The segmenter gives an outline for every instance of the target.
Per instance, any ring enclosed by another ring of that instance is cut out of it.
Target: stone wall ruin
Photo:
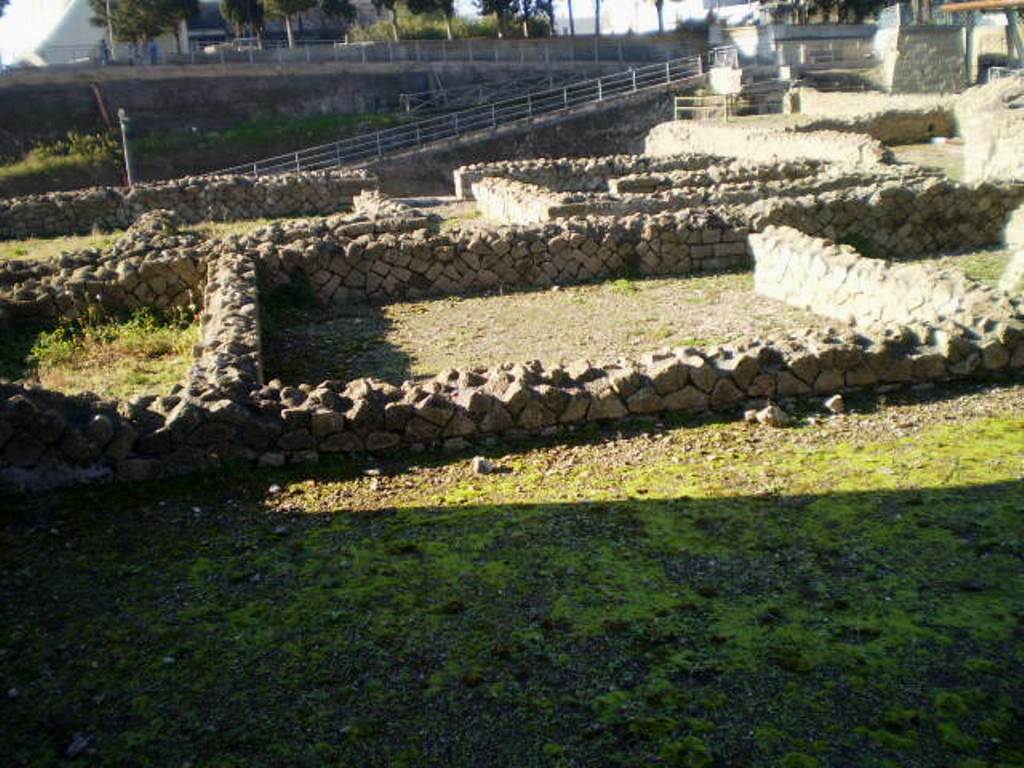
[[[132,481],[167,476],[236,460],[267,466],[316,461],[321,455],[438,447],[454,451],[493,437],[559,433],[585,423],[673,411],[727,410],[779,400],[1024,370],[1024,327],[1020,300],[916,265],[883,263],[865,256],[905,257],[999,242],[1013,211],[1024,205],[1024,184],[961,185],[923,174],[804,158],[770,163],[723,161],[722,156],[691,153],[672,157],[617,156],[587,160],[547,160],[471,166],[458,172],[462,194],[475,194],[482,206],[503,205],[510,220],[533,199],[547,206],[533,221],[488,229],[439,229],[431,217],[377,194],[351,194],[356,212],[270,225],[245,235],[210,240],[180,229],[166,212],[142,216],[110,249],[66,255],[52,262],[14,262],[0,268],[0,323],[17,324],[70,316],[100,303],[105,311],[142,306],[202,305],[201,337],[188,377],[164,396],[115,402],[0,383],[0,480],[27,488],[103,479]],[[327,302],[369,302],[510,288],[561,285],[623,274],[662,275],[749,268],[753,261],[759,291],[837,319],[836,330],[743,340],[722,347],[660,349],[632,359],[545,364],[534,361],[442,371],[432,380],[395,385],[371,379],[312,382],[265,381],[261,360],[260,293],[302,278]],[[556,211],[574,199],[583,209]],[[862,255],[835,241],[855,241]]]

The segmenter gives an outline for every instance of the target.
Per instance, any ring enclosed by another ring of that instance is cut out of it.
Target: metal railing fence
[[[700,57],[688,57],[619,72],[553,89],[547,89],[390,128],[377,130],[344,139],[211,172],[205,175],[236,174],[258,176],[317,170],[363,163],[388,154],[434,143],[540,116],[574,109],[651,88],[678,83],[703,76],[704,65]]]
[[[471,38],[456,40],[402,40],[394,42],[371,42],[347,43],[335,40],[299,40],[292,49],[283,41],[266,39],[259,47],[249,40],[231,41],[197,47],[183,54],[160,48],[157,65],[212,65],[312,63],[341,62],[367,64],[412,62],[427,63],[460,63],[542,65],[573,63],[638,63],[670,60],[681,55],[696,54],[696,48],[680,43],[648,42],[623,36],[581,37],[575,38],[545,38],[514,40]],[[38,58],[50,65],[93,66],[103,63],[99,44],[87,46],[53,46],[37,51]],[[149,53],[143,45],[134,50],[129,45],[117,45],[111,64],[149,63]]]
[[[482,104],[499,98],[563,86],[591,78],[593,74],[572,72],[561,75],[550,74],[538,77],[510,80],[498,83],[492,82],[449,88],[441,86],[434,89],[410,93],[400,93],[398,98],[401,111],[408,113],[457,108]]]

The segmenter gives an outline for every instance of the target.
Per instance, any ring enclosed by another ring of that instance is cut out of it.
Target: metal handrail
[[[452,139],[481,130],[494,130],[501,126],[543,115],[566,111],[644,90],[703,77],[705,65],[699,56],[669,60],[663,63],[619,72],[553,89],[547,89],[390,128],[377,130],[344,139],[213,171],[205,175],[247,175],[255,177],[355,165],[382,157],[387,154]]]
[[[588,78],[585,74],[573,72],[559,78],[552,74],[521,80],[461,86],[456,88],[439,87],[435,89],[409,93],[405,92],[399,94],[399,103],[401,110],[407,113],[444,109],[488,103],[496,98],[498,94],[507,95],[511,93],[519,95],[540,90],[546,87],[550,89],[581,81]]]
[[[348,43],[336,40],[300,40],[290,49],[284,40],[264,39],[261,46],[255,46],[246,41],[244,45],[235,45],[233,40],[196,46],[183,53],[160,49],[157,64],[186,65],[284,64],[308,62],[332,62],[352,64],[368,64],[409,62],[468,63],[536,66],[540,64],[606,62],[663,62],[686,47],[678,44],[652,44],[627,36],[609,36],[598,38],[543,38],[516,40],[473,38],[454,40],[410,40]],[[71,53],[62,46],[47,46],[35,52],[43,59],[57,65],[76,65],[74,60],[83,59],[94,65],[100,62],[99,46],[75,46]],[[119,45],[115,57],[119,63],[129,60],[129,47]],[[135,58],[149,61],[148,53],[143,45]]]

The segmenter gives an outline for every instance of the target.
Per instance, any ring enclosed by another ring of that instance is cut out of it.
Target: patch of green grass
[[[1009,262],[1011,255],[1009,251],[996,248],[978,251],[967,254],[949,257],[940,261],[940,264],[952,266],[958,269],[967,277],[993,287],[997,286]]]
[[[630,295],[638,292],[638,288],[635,281],[625,278],[620,278],[609,282],[609,290],[620,295]]]
[[[64,170],[81,170],[105,165],[112,166],[118,162],[120,146],[114,135],[109,133],[83,134],[76,132],[69,132],[64,140],[38,144],[19,160],[0,165],[0,181],[31,175],[51,175]]]
[[[90,740],[88,764],[318,765],[685,765],[843,765],[955,766],[964,758],[1013,765],[1024,756],[1020,630],[1024,421],[1015,414],[930,430],[911,438],[829,446],[784,442],[765,452],[743,443],[743,425],[692,426],[685,442],[656,454],[597,450],[553,476],[565,450],[535,447],[502,459],[507,472],[474,477],[460,461],[441,483],[445,459],[426,459],[422,475],[405,463],[384,466],[380,480],[405,489],[380,500],[376,511],[353,512],[353,501],[367,482],[360,465],[340,460],[266,476],[247,471],[127,488],[94,488],[3,505],[0,543],[3,565],[0,670],[6,689],[0,737],[13,764],[56,765],[76,733]],[[721,462],[689,447],[689,439],[730,443],[732,458]]]
[[[102,318],[62,323],[50,329],[21,329],[6,335],[0,346],[0,375],[5,379],[35,381],[48,388],[69,393],[89,391],[107,397],[128,398],[143,394],[162,394],[182,378],[191,361],[191,350],[197,339],[198,325],[192,315],[184,312],[161,315],[149,310],[140,310],[123,319]]]
[[[124,232],[114,231],[106,233],[95,232],[87,235],[73,235],[50,238],[30,238],[19,240],[0,240],[0,260],[11,259],[33,259],[38,260],[54,258],[64,253],[88,249],[106,249]]]
[[[207,133],[183,132],[146,135],[135,140],[135,148],[140,153],[164,153],[201,147],[208,148],[228,147],[234,150],[247,147],[255,151],[273,143],[289,140],[312,143],[340,138],[359,130],[389,127],[401,121],[400,115],[377,113],[344,114],[317,115],[298,118],[263,118],[252,120],[224,129]]]

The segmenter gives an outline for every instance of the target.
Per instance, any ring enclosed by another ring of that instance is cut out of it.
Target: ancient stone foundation
[[[0,239],[89,233],[95,229],[107,230],[127,228],[144,212],[160,209],[171,209],[184,222],[215,221],[334,213],[349,207],[354,196],[365,190],[376,188],[377,179],[363,171],[345,170],[270,176],[255,179],[242,176],[190,177],[167,182],[137,185],[131,188],[97,188],[0,199]]]
[[[444,230],[430,217],[371,191],[368,176],[323,174],[255,181],[205,180],[166,185],[165,191],[81,193],[63,214],[59,195],[4,203],[0,210],[0,233],[51,226],[68,232],[103,210],[115,226],[132,225],[109,249],[66,254],[50,262],[11,262],[0,266],[0,325],[24,324],[141,307],[201,306],[201,335],[189,375],[166,395],[116,402],[0,384],[0,480],[28,488],[104,479],[132,481],[205,469],[233,459],[265,466],[316,461],[324,454],[432,449],[458,450],[497,436],[550,435],[587,423],[674,411],[734,410],[767,402],[1024,370],[1024,322],[1019,296],[987,289],[961,277],[905,262],[917,255],[999,244],[1005,231],[1013,248],[1018,241],[1024,185],[1012,183],[965,185],[884,165],[885,151],[876,139],[849,133],[752,132],[745,140],[729,125],[710,137],[713,155],[692,151],[665,157],[627,156],[479,164],[456,171],[457,189],[503,227]],[[758,292],[836,319],[837,329],[774,339],[745,339],[723,347],[658,349],[635,358],[545,365],[535,361],[443,371],[431,381],[390,384],[375,380],[300,382],[264,380],[259,305],[261,293],[297,281],[308,283],[323,302],[367,302],[569,284],[621,275],[686,275],[754,266]],[[299,209],[332,210],[351,203],[355,212],[274,224],[242,236],[208,239],[181,228],[196,218],[279,215]],[[696,142],[696,136],[672,124],[662,131],[666,139]],[[169,197],[176,213],[155,209]]]

